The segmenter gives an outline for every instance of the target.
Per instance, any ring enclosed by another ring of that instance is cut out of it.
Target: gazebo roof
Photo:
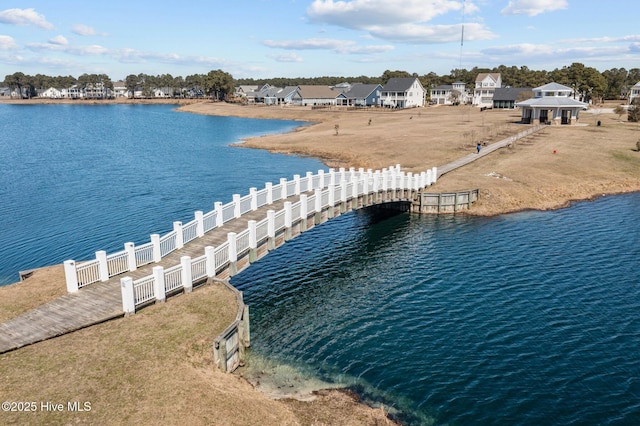
[[[563,107],[578,108],[587,109],[588,104],[568,97],[556,97],[551,96],[547,97],[533,98],[514,104],[519,107],[539,107],[537,108],[546,107],[552,108],[559,107]]]

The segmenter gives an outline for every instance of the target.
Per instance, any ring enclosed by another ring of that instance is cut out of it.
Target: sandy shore
[[[223,314],[228,307],[231,316],[235,303],[219,288],[198,290],[199,297],[181,296],[145,309],[134,316],[102,324],[0,356],[1,395],[4,400],[44,401],[93,400],[93,411],[80,417],[67,412],[63,418],[40,413],[35,418],[0,412],[0,424],[20,424],[26,421],[67,423],[144,422],[152,415],[165,424],[185,423],[202,424],[386,424],[385,412],[360,405],[353,396],[337,391],[320,392],[316,401],[272,400],[236,376],[220,373],[213,368],[209,341],[231,321]],[[399,164],[406,170],[416,172],[445,164],[475,150],[476,141],[491,143],[523,130],[517,111],[483,111],[467,107],[433,107],[404,111],[354,111],[230,105],[222,103],[199,102],[180,106],[178,110],[193,113],[260,118],[301,120],[301,127],[292,133],[255,138],[245,141],[242,146],[321,158],[328,166],[378,168]],[[634,150],[640,137],[640,125],[620,120],[618,116],[600,109],[581,114],[579,126],[551,126],[535,135],[443,176],[430,190],[436,192],[479,188],[482,196],[470,213],[489,215],[528,209],[551,209],[565,206],[571,201],[640,190],[640,153]],[[66,292],[61,265],[37,271],[23,283],[0,288],[0,320],[5,320]]]

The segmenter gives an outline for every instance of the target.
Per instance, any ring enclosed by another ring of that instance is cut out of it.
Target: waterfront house
[[[579,111],[587,109],[588,104],[583,102],[578,101],[572,98],[573,89],[569,87],[554,82],[533,89],[534,97],[530,99],[520,102],[516,102],[515,106],[521,108],[522,114],[521,122],[527,124],[535,123],[537,120],[541,123],[568,125],[576,124],[578,120]]]
[[[59,89],[52,87],[51,87],[47,89],[38,94],[39,97],[54,99],[58,99],[62,98],[62,91]]]
[[[493,107],[493,98],[496,88],[500,88],[502,83],[500,73],[480,73],[476,78],[472,105],[479,107]]]
[[[370,84],[354,83],[336,97],[339,105],[342,105],[354,107],[366,107],[379,106],[381,101],[382,87],[380,84]]]
[[[297,87],[296,91],[292,94],[291,99],[292,103],[296,105],[307,106],[333,106],[337,104],[337,98],[339,93],[333,90],[329,86],[317,85],[302,85]]]
[[[128,98],[129,96],[129,92],[126,86],[124,81],[115,81],[117,82],[113,82],[113,96],[116,98]]]
[[[640,82],[637,82],[631,89],[629,93],[629,104],[631,105],[635,99],[639,100],[636,102],[640,102]]]
[[[504,88],[496,88],[494,92],[493,99],[493,109],[514,109],[516,103],[520,100],[519,98],[523,94],[527,94],[531,95],[533,89],[529,87],[521,88],[516,88],[506,87]]]
[[[278,91],[276,95],[278,105],[290,105],[292,102],[292,98],[299,86],[286,86],[285,88]]]
[[[8,87],[0,87],[0,97],[10,97],[11,95],[11,89]]]
[[[439,85],[430,89],[430,94],[431,104],[442,105],[467,104],[469,98],[469,94],[467,90],[464,82],[455,82],[451,85]]]
[[[383,106],[391,108],[405,108],[420,107],[424,106],[426,91],[420,82],[418,78],[412,77],[408,78],[392,78],[383,86],[381,96]]]

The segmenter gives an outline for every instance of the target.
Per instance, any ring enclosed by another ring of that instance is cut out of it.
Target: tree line
[[[582,100],[619,100],[626,99],[631,87],[640,81],[640,69],[615,68],[602,72],[581,63],[574,63],[569,66],[557,68],[552,71],[532,70],[525,66],[518,67],[501,65],[493,68],[454,69],[447,75],[438,75],[433,72],[422,75],[399,70],[387,70],[380,76],[374,77],[362,76],[326,76],[307,78],[287,78],[283,77],[264,79],[234,79],[232,75],[219,69],[207,73],[175,77],[170,74],[152,75],[145,74],[129,75],[123,80],[130,93],[140,92],[143,97],[152,97],[155,89],[166,89],[171,97],[187,97],[187,88],[192,93],[200,93],[218,100],[226,99],[233,94],[235,85],[259,85],[268,84],[278,87],[306,85],[326,85],[331,86],[346,82],[358,82],[368,84],[386,84],[390,78],[401,77],[417,77],[424,87],[429,88],[463,81],[469,87],[474,87],[477,75],[481,73],[501,73],[502,87],[538,87],[552,81],[573,88]],[[76,85],[82,89],[99,85],[113,90],[113,83],[109,76],[102,74],[83,74],[76,78],[72,76],[48,76],[40,74],[32,76],[17,72],[5,77],[3,84],[29,97],[36,96],[38,90],[45,90],[51,87],[60,88],[68,88]]]

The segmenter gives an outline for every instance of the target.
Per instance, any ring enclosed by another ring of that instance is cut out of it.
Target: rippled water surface
[[[245,300],[251,307],[253,358],[264,357],[293,367],[298,374],[350,386],[372,400],[381,403],[408,424],[510,424],[639,424],[640,409],[640,194],[602,198],[553,212],[526,212],[491,218],[401,215],[385,218],[371,212],[350,213],[314,229],[281,247],[231,281],[245,293]]]
[[[207,116],[176,112],[171,105],[6,105],[0,105],[0,226],[0,285],[18,281],[18,271],[62,262],[67,259],[84,260],[92,258],[96,250],[121,251],[125,242],[146,243],[152,233],[163,234],[171,230],[173,221],[191,221],[195,210],[211,211],[215,201],[229,202],[233,193],[246,194],[251,186],[263,189],[265,182],[325,168],[318,160],[271,154],[264,151],[228,147],[242,138],[291,130],[301,124],[293,121],[261,120]]]

